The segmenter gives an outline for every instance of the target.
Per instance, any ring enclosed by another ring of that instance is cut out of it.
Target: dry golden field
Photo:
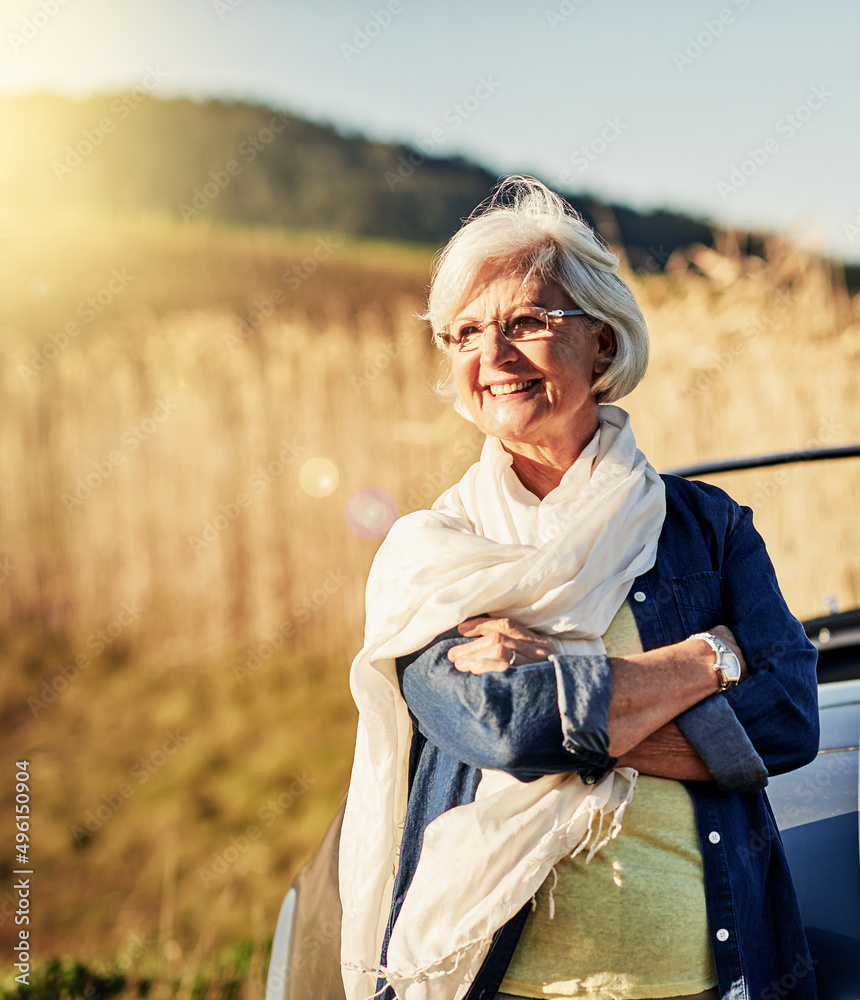
[[[362,635],[363,581],[379,541],[387,512],[424,506],[460,475],[480,451],[479,433],[436,401],[430,388],[440,362],[418,320],[433,249],[354,241],[335,235],[220,229],[141,218],[111,219],[70,215],[25,221],[7,213],[0,222],[2,433],[0,441],[0,640],[2,644],[3,842],[13,840],[8,820],[15,760],[30,760],[33,809],[32,957],[76,959],[157,979],[153,995],[192,995],[198,974],[221,982],[238,975],[242,996],[257,997],[280,899],[344,790],[351,758],[354,718],[345,677]],[[670,260],[667,273],[631,277],[653,334],[652,367],[643,385],[627,400],[640,445],[660,471],[695,461],[855,442],[859,439],[860,308],[827,265],[772,240],[765,261],[728,252],[700,249]],[[737,498],[754,506],[791,606],[801,618],[860,603],[860,548],[855,519],[856,462],[835,467],[779,467],[719,480]],[[6,906],[0,908],[0,944],[5,963],[16,933]],[[12,883],[7,862],[0,897]]]

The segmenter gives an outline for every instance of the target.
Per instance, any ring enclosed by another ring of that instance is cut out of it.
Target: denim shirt
[[[702,855],[708,925],[721,1000],[815,1000],[813,968],[783,848],[764,789],[768,776],[797,768],[813,759],[818,749],[816,652],[783,600],[764,544],[753,526],[751,513],[715,487],[665,475],[667,510],[654,568],[634,581],[628,596],[644,650],[672,644],[722,623],[732,630],[747,660],[749,675],[731,691],[709,697],[675,719],[712,774],[714,782],[684,782],[694,802]],[[397,660],[401,686],[413,722],[408,804],[388,926],[381,958],[384,965],[389,937],[416,868],[425,827],[446,810],[474,799],[483,768],[500,769],[527,781],[548,773],[578,772],[587,783],[601,779],[618,761],[609,755],[607,727],[611,687],[610,661],[604,655],[554,656],[545,661],[482,674],[459,673],[445,655],[452,644],[467,641],[452,631],[409,657]],[[466,1000],[491,1000],[501,984],[531,906],[527,905],[497,933]],[[558,679],[565,689],[560,707]],[[382,998],[395,1000],[390,986]]]

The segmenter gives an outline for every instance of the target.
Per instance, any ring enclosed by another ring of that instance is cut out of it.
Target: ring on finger
[[[511,656],[509,661],[509,665],[513,666],[517,653],[517,652],[514,648],[511,653]]]

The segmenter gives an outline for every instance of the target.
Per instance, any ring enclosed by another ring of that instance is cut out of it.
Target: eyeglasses
[[[490,325],[497,325],[503,337],[510,342],[525,340],[552,332],[551,321],[565,317],[586,314],[583,309],[555,310],[548,310],[540,308],[528,308],[520,311],[511,320],[491,319],[481,323],[466,321],[454,323],[443,329],[439,335],[444,344],[461,352],[473,351],[481,346],[484,332]]]

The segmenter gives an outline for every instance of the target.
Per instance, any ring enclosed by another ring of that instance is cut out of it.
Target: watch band
[[[740,663],[737,656],[725,643],[712,633],[704,632],[695,634],[689,637],[702,639],[708,643],[715,652],[715,662],[712,667],[720,680],[720,692],[723,693],[736,686],[740,679]]]

